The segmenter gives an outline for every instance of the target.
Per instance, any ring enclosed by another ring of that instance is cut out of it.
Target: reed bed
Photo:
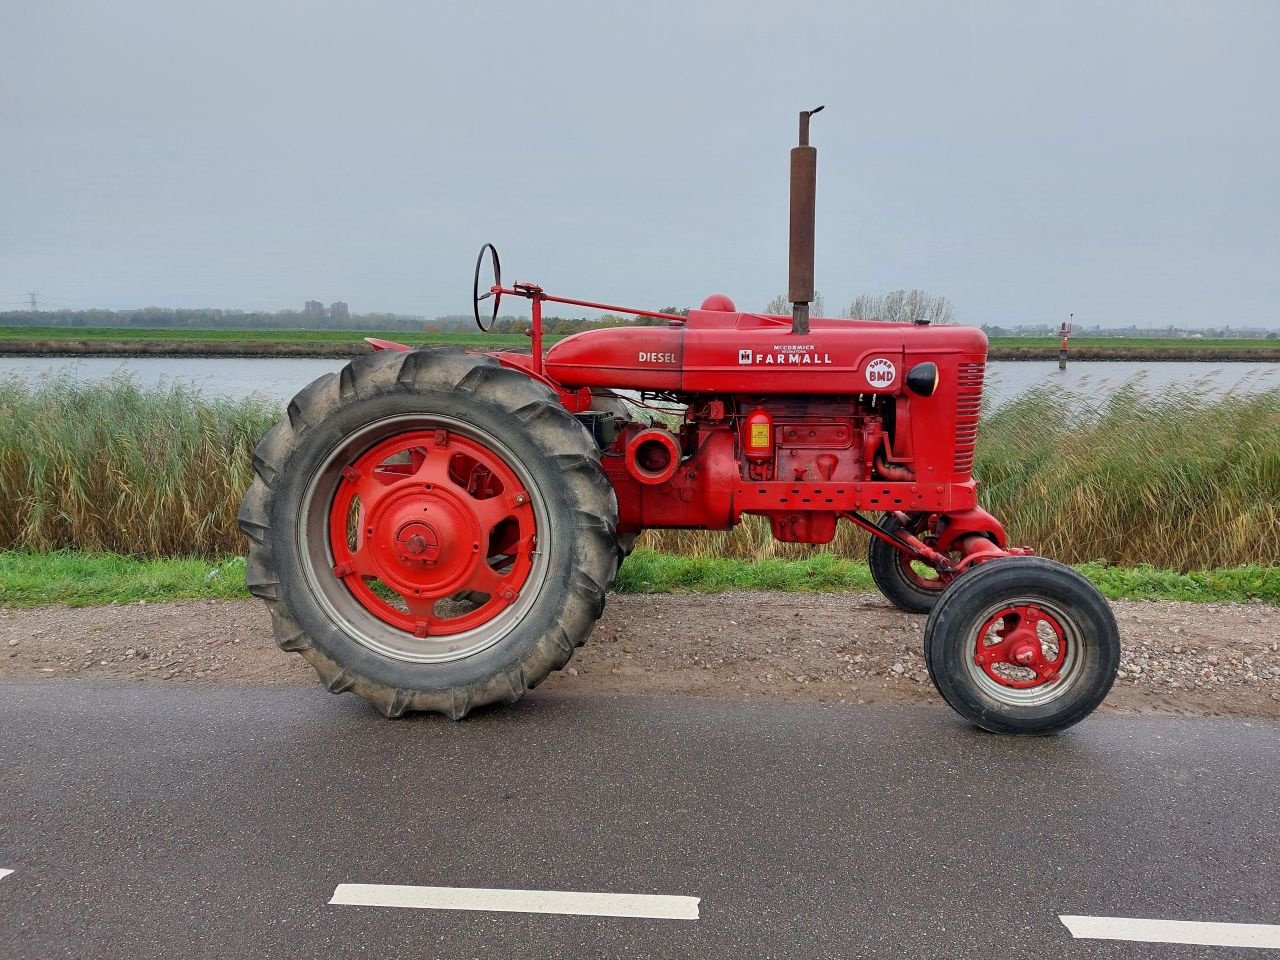
[[[1132,383],[1101,401],[1039,388],[983,416],[975,462],[982,505],[1005,523],[1011,541],[1071,564],[1101,560],[1118,565],[1148,564],[1173,570],[1213,569],[1248,564],[1280,565],[1280,389],[1236,394],[1209,400],[1196,385],[1150,397]],[[807,556],[814,548],[772,542],[766,521],[749,517],[739,528],[722,534],[659,530],[646,534],[644,544],[666,553],[758,558]],[[843,523],[829,549],[842,556],[865,556],[866,535]]]
[[[1012,540],[1067,562],[1146,563],[1176,571],[1280,563],[1280,389],[1207,399],[1196,386],[1151,397],[1132,385],[1102,401],[1036,390],[984,416],[975,466],[984,505],[1005,522]],[[179,387],[148,391],[125,379],[90,385],[54,380],[33,388],[0,382],[0,480],[10,506],[0,514],[0,549],[112,551],[133,556],[221,556],[244,547],[234,521],[239,499],[251,477],[250,452],[281,411],[259,402],[211,400]],[[827,549],[775,543],[762,519],[750,518],[731,532],[657,531],[646,533],[643,544],[660,551],[694,557],[722,556],[750,560],[805,557],[828,550],[846,558],[865,556],[865,537],[845,523]]]
[[[240,498],[251,479],[251,454],[259,439],[281,414],[273,406],[253,401],[210,400],[184,388],[144,389],[126,378],[88,385],[57,377],[31,389],[13,382],[0,382],[0,486],[9,505],[0,515],[0,547],[45,551],[59,549],[116,552],[136,556],[217,556],[244,548],[235,520]]]

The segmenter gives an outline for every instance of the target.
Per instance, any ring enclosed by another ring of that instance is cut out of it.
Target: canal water
[[[341,369],[345,359],[272,358],[234,358],[0,357],[0,380],[16,378],[30,385],[62,374],[87,383],[127,375],[143,386],[183,385],[209,397],[241,398],[256,395],[282,404],[321,374]],[[991,402],[997,406],[1037,386],[1047,386],[1097,401],[1126,384],[1135,381],[1143,392],[1157,394],[1174,387],[1198,390],[1210,395],[1280,388],[1280,364],[1252,362],[1155,362],[1099,361],[1071,362],[1066,371],[1058,371],[1056,361],[995,361],[988,366],[985,391]]]

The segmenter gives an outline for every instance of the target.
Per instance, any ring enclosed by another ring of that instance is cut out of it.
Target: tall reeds
[[[1149,397],[1132,385],[1100,401],[1035,390],[984,417],[976,462],[983,504],[1005,523],[1013,541],[1067,562],[1147,563],[1180,570],[1280,562],[1280,389],[1209,399],[1196,387]],[[239,498],[250,480],[250,452],[281,411],[254,401],[209,400],[184,389],[147,390],[125,380],[85,386],[62,378],[32,388],[0,382],[0,484],[7,506],[0,514],[0,548],[109,550],[141,556],[226,554],[244,548],[234,520]],[[815,548],[773,542],[763,519],[752,518],[731,532],[656,531],[646,534],[645,544],[667,552],[758,559],[809,555]],[[829,550],[855,558],[865,553],[865,537],[844,523]]]
[[[1100,400],[1042,389],[1033,390],[983,417],[975,461],[981,504],[1004,523],[1012,543],[1033,546],[1037,552],[1072,564],[1102,559],[1121,566],[1147,563],[1172,570],[1208,569],[1254,563],[1280,565],[1280,390],[1233,394],[1213,399],[1198,385],[1150,396],[1133,383]],[[743,525],[728,533],[657,531],[646,534],[645,544],[666,552],[760,558],[807,555],[813,548],[772,542],[766,521],[749,517]],[[867,537],[848,524],[841,524],[830,550],[846,556],[865,556]]]
[[[126,379],[96,384],[77,384],[66,378],[50,380],[30,389],[13,382],[0,383],[0,486],[7,506],[0,513],[0,548],[105,550],[143,556],[218,555],[243,549],[235,520],[239,500],[251,477],[250,456],[260,437],[280,415],[276,409],[255,401],[209,400],[178,386],[163,390],[145,389]]]

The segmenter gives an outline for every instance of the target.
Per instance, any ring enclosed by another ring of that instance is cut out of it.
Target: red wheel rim
[[[898,551],[898,560],[904,578],[919,589],[927,591],[941,592],[953,580],[953,575],[931,570],[934,576],[926,576],[914,567],[913,557],[902,551]]]
[[[915,563],[923,564],[904,551],[898,549],[896,553],[902,576],[911,584],[922,591],[941,592],[954,579],[954,575],[930,569],[927,575],[916,568]],[[928,515],[920,515],[906,529],[931,547],[936,547],[936,538],[933,534],[931,521]]]
[[[375,445],[342,470],[329,513],[328,539],[334,562],[333,572],[363,608],[385,623],[419,637],[446,636],[471,630],[494,619],[518,597],[530,574],[537,531],[529,494],[507,462],[481,443],[444,429],[401,432]],[[446,602],[464,593],[466,610],[452,611]]]
[[[1034,603],[1011,605],[988,618],[977,636],[974,661],[990,679],[1005,687],[1024,690],[1056,683],[1068,654],[1068,642],[1061,624],[1050,614]]]

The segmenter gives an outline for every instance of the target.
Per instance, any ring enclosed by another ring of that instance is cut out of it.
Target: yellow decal
[[[751,425],[749,445],[753,447],[766,447],[770,445],[770,428],[768,424],[755,423]]]

